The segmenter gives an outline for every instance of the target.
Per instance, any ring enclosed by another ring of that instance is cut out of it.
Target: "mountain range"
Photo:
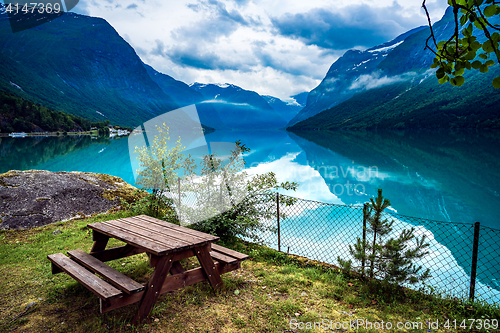
[[[260,95],[233,85],[214,94],[210,92],[221,88],[215,85],[208,85],[203,88],[198,83],[191,87],[144,64],[135,51],[104,19],[69,13],[42,25],[13,34],[4,7],[0,3],[0,89],[53,109],[84,117],[92,121],[108,120],[114,124],[133,127],[164,113],[190,104],[196,104],[202,125],[216,129],[267,128],[285,127],[290,117],[283,119],[279,114],[295,115],[302,107],[291,104],[286,112],[287,104],[274,97],[278,112]]]
[[[428,27],[419,27],[399,36],[391,41],[363,51],[357,50],[349,50],[332,65],[322,82],[309,93],[306,106],[287,124],[290,131],[315,130],[385,128],[401,129],[410,128],[500,128],[500,90],[495,90],[491,83],[494,77],[500,75],[500,68],[498,64],[490,67],[488,73],[482,74],[477,71],[466,71],[466,81],[463,86],[457,87],[446,84],[440,85],[435,76],[435,71],[430,69],[434,56],[429,50],[425,50],[426,41],[430,33]],[[442,19],[433,25],[437,41],[445,39],[452,34],[454,27],[454,18],[452,10],[447,10]],[[476,29],[475,33],[480,42],[485,42],[484,36]]]
[[[492,77],[500,75],[500,65],[494,65],[486,75],[471,71],[465,73],[466,83],[461,87],[454,87],[449,84],[439,85],[430,66],[434,55],[423,47],[430,31],[428,27],[415,28],[386,43],[364,50],[349,50],[333,64],[320,84],[309,93],[305,92],[292,96],[293,104],[272,96],[262,95],[229,83],[219,84],[194,83],[190,85],[159,72],[142,61],[131,46],[103,19],[70,13],[37,27],[12,34],[6,13],[0,3],[0,89],[53,109],[70,113],[94,121],[108,120],[115,124],[134,127],[150,119],[180,107],[195,104],[201,121],[205,127],[222,130],[247,129],[269,129],[286,128],[291,131],[314,130],[385,128],[500,128],[500,92],[491,86]],[[438,40],[450,34],[454,19],[451,11],[447,11],[441,20],[434,25],[434,31]]]

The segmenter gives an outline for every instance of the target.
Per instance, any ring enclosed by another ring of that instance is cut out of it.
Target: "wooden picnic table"
[[[79,249],[68,252],[69,258],[60,252],[47,257],[52,263],[52,270],[54,274],[64,271],[100,298],[101,314],[133,303],[140,302],[138,310],[132,321],[134,325],[139,323],[147,316],[160,295],[207,279],[214,289],[219,289],[223,284],[221,274],[240,268],[241,261],[249,258],[246,255],[215,244],[219,237],[183,227],[144,215],[90,224],[87,226],[93,230],[94,244],[89,254]],[[151,266],[155,268],[150,280],[144,286],[107,265],[104,262],[145,252],[148,254]],[[191,257],[198,257],[201,267],[186,271],[179,261]],[[123,241],[126,245],[109,249],[105,249],[110,238],[114,238]],[[102,276],[104,281],[92,273]]]

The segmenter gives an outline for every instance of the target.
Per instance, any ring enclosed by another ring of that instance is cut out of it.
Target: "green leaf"
[[[463,75],[465,71],[465,68],[461,68],[457,70],[456,69],[454,74],[457,76],[460,76],[460,78],[462,74]]]
[[[481,49],[482,44],[480,42],[476,41],[472,42],[470,46],[471,46],[471,48],[475,51],[479,50],[480,47]]]
[[[450,80],[450,83],[454,86],[462,86],[464,84],[465,80],[466,79],[462,76],[456,76]]]
[[[474,31],[474,25],[471,23],[469,23],[469,24],[466,29],[467,29],[467,30],[472,36],[472,31]]]
[[[495,16],[498,8],[498,6],[493,4],[488,6],[484,9],[483,13],[486,17],[490,17]]]
[[[489,60],[485,62],[486,67],[487,66],[491,66],[495,64],[495,61],[493,60]]]
[[[480,56],[479,57],[486,60],[488,57],[488,55],[483,53],[482,53],[478,55]]]
[[[460,19],[460,24],[461,26],[465,25],[468,21],[468,16],[466,15],[462,15]]]
[[[485,52],[490,53],[494,51],[494,49],[490,40],[487,40],[487,41],[483,43],[482,47]]]
[[[475,59],[475,58],[477,54],[475,51],[470,51],[464,55],[463,58],[466,60],[471,60]]]
[[[493,81],[492,83],[494,88],[497,89],[499,89],[500,87],[500,77],[496,77]]]
[[[449,81],[449,76],[447,75],[442,78],[438,80],[439,84],[443,84]]]
[[[436,76],[438,79],[442,79],[445,75],[445,71],[443,67],[440,67],[436,72]]]
[[[498,32],[494,32],[496,33],[491,34],[491,37],[493,41],[498,42],[500,41],[500,34]]]
[[[480,68],[480,72],[483,73],[487,73],[489,70],[488,66],[484,65],[483,64]]]
[[[478,19],[473,21],[474,26],[478,29],[483,30],[483,28],[481,24],[479,22],[479,17]]]
[[[477,60],[472,63],[472,68],[476,69],[476,70],[480,68],[482,65],[483,64],[479,61]]]

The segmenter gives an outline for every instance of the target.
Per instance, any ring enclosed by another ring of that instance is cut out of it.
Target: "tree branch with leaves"
[[[424,0],[422,6],[426,14],[430,30],[430,34],[426,41],[425,48],[431,51],[435,56],[434,61],[430,68],[437,68],[436,75],[440,84],[448,82],[455,86],[462,86],[465,81],[464,74],[466,70],[478,70],[482,73],[488,72],[491,65],[500,64],[499,42],[500,38],[500,25],[491,22],[500,15],[500,1],[494,0],[448,0],[448,5],[452,7],[454,18],[454,26],[453,33],[446,39],[438,42],[428,9]],[[500,88],[500,75],[492,81],[494,89]],[[477,39],[481,36],[481,41]]]

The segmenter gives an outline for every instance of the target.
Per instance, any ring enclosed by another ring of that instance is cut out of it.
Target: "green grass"
[[[125,211],[83,220],[69,221],[31,230],[9,231],[0,231],[0,331],[5,332],[197,332],[288,332],[337,332],[333,330],[311,329],[300,330],[293,327],[294,323],[320,322],[324,320],[335,322],[345,322],[351,319],[361,319],[373,322],[418,322],[451,320],[500,318],[499,308],[480,304],[469,304],[407,290],[396,292],[384,289],[375,282],[364,282],[343,274],[334,267],[278,252],[271,249],[243,242],[224,245],[249,254],[252,258],[242,263],[242,268],[223,275],[224,287],[216,292],[206,283],[199,283],[161,296],[144,324],[136,328],[129,324],[137,309],[137,305],[131,305],[100,315],[98,298],[65,274],[52,275],[47,255],[79,248],[89,252],[93,242],[88,223],[128,216],[131,214]],[[142,283],[147,282],[152,272],[145,254],[112,261],[110,265]],[[198,266],[196,259],[182,261],[183,265],[190,268]],[[391,330],[399,332],[427,332],[426,328],[405,330]],[[57,236],[52,233],[58,228],[63,232]],[[120,242],[113,240],[110,246],[119,246]],[[454,330],[435,330],[431,332],[449,332]],[[359,333],[374,331],[359,329]]]

